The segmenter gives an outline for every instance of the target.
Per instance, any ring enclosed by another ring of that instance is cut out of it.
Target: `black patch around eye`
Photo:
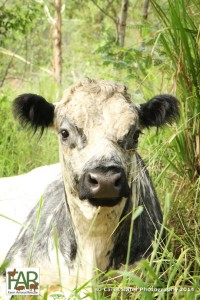
[[[141,133],[142,133],[140,129],[136,129],[135,131],[135,127],[132,127],[128,133],[123,139],[124,140],[119,140],[118,142],[119,146],[126,150],[136,149],[137,147],[139,137]]]
[[[138,139],[140,135],[141,134],[142,134],[141,130],[139,129],[137,129],[134,134],[133,137],[133,141],[138,141]]]
[[[78,133],[81,137],[83,144],[84,145],[88,144],[87,143],[87,138],[85,134],[84,133],[83,129],[78,127],[77,125],[76,128],[76,129]]]
[[[125,141],[123,140],[118,140],[118,145],[123,148],[125,143]]]

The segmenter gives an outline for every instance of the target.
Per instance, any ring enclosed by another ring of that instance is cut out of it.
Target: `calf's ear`
[[[152,98],[152,99],[145,103],[140,105],[139,116],[140,120],[140,124],[144,127],[148,127],[153,126],[159,127],[167,123],[171,124],[174,121],[179,118],[179,103],[177,99],[174,96],[166,94],[162,94],[157,96]]]
[[[22,125],[26,126],[27,125],[28,125],[34,129],[35,133],[39,127],[41,130],[41,134],[42,134],[45,128],[46,128],[53,123],[54,113],[54,105],[48,102],[42,97],[38,95],[34,94],[22,94],[15,99],[13,103],[13,113],[16,118],[18,118]]]

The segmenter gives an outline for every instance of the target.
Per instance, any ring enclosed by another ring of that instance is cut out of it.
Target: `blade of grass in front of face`
[[[29,256],[28,265],[29,266],[31,265],[31,261],[34,247],[35,241],[39,226],[41,213],[43,204],[43,197],[41,197],[39,203],[38,211],[37,213],[36,224],[34,233],[33,238],[33,240],[31,242],[30,252]]]

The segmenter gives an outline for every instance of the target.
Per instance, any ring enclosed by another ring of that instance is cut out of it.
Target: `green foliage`
[[[153,62],[152,59],[151,54],[149,50],[141,47],[129,48],[128,49],[122,48],[117,45],[110,47],[110,43],[108,43],[103,46],[97,49],[96,53],[102,54],[103,58],[103,65],[106,66],[111,64],[118,70],[126,70],[127,74],[127,79],[131,78],[132,79],[136,79],[141,82],[142,82],[142,78],[147,75],[149,68],[151,68]]]
[[[166,56],[173,64],[176,71],[176,75],[180,82],[180,86],[184,90],[184,94],[193,92],[194,87],[195,89],[195,93],[198,98],[199,96],[199,81],[198,83],[199,75],[200,61],[198,45],[198,24],[194,24],[196,20],[193,17],[195,13],[194,11],[189,11],[190,6],[185,3],[185,1],[173,1],[169,0],[168,3],[169,3],[168,12],[165,11],[156,1],[152,1],[156,10],[163,25],[159,38],[163,46]]]
[[[174,84],[177,85],[177,93],[181,101],[182,117],[182,124],[180,127],[178,132],[174,138],[172,145],[173,149],[177,155],[176,158],[176,162],[172,161],[172,165],[178,174],[184,177],[186,173],[191,180],[196,180],[200,174],[200,156],[199,147],[200,129],[199,125],[200,113],[199,74],[200,64],[200,60],[198,44],[199,35],[198,26],[195,18],[193,17],[197,8],[187,5],[185,1],[173,1],[169,0],[168,12],[164,9],[155,1],[152,2],[159,17],[162,23],[162,28],[159,34],[158,39],[162,46],[163,52],[167,60],[172,63],[174,72],[172,74],[174,80]]]
[[[41,16],[41,10],[39,6],[40,5],[36,5],[35,1],[31,0],[32,1],[28,1],[27,5],[22,5],[17,3],[13,5],[14,4],[10,1],[6,1],[9,3],[6,3],[0,7],[0,46],[3,46],[6,38],[12,38],[12,42],[16,40],[18,40],[18,34],[22,34],[23,35],[27,34],[27,32],[32,30],[35,28],[36,24],[36,19],[39,19]]]

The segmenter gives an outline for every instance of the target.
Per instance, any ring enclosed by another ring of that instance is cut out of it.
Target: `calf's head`
[[[67,90],[64,95],[61,101],[55,104],[48,103],[45,99],[40,96],[33,94],[24,94],[19,96],[14,102],[14,115],[20,119],[23,124],[29,124],[36,131],[40,128],[42,133],[46,127],[53,127],[58,136],[60,148],[60,158],[63,171],[63,176],[67,193],[72,195],[81,201],[86,201],[95,206],[113,206],[119,203],[122,198],[126,198],[130,195],[131,181],[136,177],[135,158],[135,153],[141,131],[144,127],[154,126],[159,127],[166,123],[171,123],[178,115],[178,102],[174,96],[164,94],[156,96],[149,101],[141,105],[134,104],[124,85],[106,81],[97,81],[86,78]]]

